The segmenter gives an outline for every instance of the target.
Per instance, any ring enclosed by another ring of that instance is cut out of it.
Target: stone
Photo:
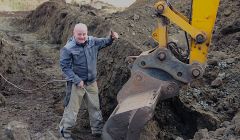
[[[232,40],[231,44],[234,46],[238,45],[239,43],[238,44],[239,41],[235,39],[233,40]]]
[[[226,58],[226,63],[229,64],[231,64],[235,62],[235,58],[228,58],[227,60]]]
[[[224,69],[228,67],[227,63],[225,61],[221,61],[220,63],[219,61],[219,65],[220,69]]]
[[[230,16],[232,12],[233,11],[229,8],[226,8],[224,11],[224,15],[226,16]]]
[[[215,135],[216,136],[223,135],[225,130],[225,128],[218,128],[217,130],[216,128]]]
[[[211,82],[211,87],[215,88],[220,87],[223,83],[223,82],[221,78],[217,77],[216,79]]]
[[[199,131],[195,133],[193,140],[200,140],[209,139],[209,137],[208,130],[206,129],[203,129],[199,130]]]
[[[140,19],[140,16],[136,14],[133,15],[133,20],[135,20],[135,21]]]
[[[219,73],[218,76],[219,78],[224,79],[226,78],[226,74],[224,73]]]
[[[28,125],[24,123],[16,121],[11,121],[13,122],[8,123],[7,127],[5,129],[5,133],[7,137],[13,140],[31,140],[29,131],[28,130]]]
[[[201,93],[202,92],[198,89],[194,88],[192,93],[195,98],[198,99]]]
[[[183,138],[178,136],[175,140],[185,140]]]
[[[158,17],[154,14],[150,16],[153,18]]]
[[[223,127],[227,127],[231,124],[230,123],[229,121],[225,121],[220,125]]]
[[[130,27],[134,27],[134,24],[130,23]]]

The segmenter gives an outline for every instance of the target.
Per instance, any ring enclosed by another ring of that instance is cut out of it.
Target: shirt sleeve
[[[66,49],[68,48],[63,47],[60,52],[60,66],[62,70],[66,77],[66,79],[70,81],[70,79],[73,83],[78,84],[83,80],[73,72],[72,67],[72,59],[71,54],[69,50]]]
[[[95,45],[97,48],[99,50],[112,44],[113,40],[111,37],[108,37],[104,38],[94,38]]]

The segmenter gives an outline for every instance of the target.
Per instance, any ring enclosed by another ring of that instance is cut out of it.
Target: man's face
[[[79,27],[75,29],[73,33],[75,38],[76,42],[80,44],[85,43],[85,41],[86,41],[88,36],[87,33],[87,28],[81,27]]]

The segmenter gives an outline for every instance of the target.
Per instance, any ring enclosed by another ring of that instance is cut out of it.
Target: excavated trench
[[[58,63],[60,49],[71,35],[74,25],[79,22],[86,23],[89,29],[89,34],[99,37],[107,36],[110,30],[117,31],[120,35],[120,39],[116,41],[109,47],[104,49],[99,53],[98,62],[98,82],[100,93],[101,108],[102,108],[104,120],[108,118],[117,104],[116,97],[118,92],[130,76],[130,72],[125,61],[126,56],[138,55],[145,49],[142,45],[151,33],[150,31],[155,20],[154,16],[148,16],[152,11],[150,5],[138,7],[138,5],[142,5],[142,1],[137,2],[130,8],[125,11],[110,15],[106,15],[100,11],[89,6],[83,6],[79,7],[68,5],[62,2],[52,1],[44,3],[21,20],[10,20],[21,27],[12,33],[1,31],[0,58],[0,72],[13,81],[22,87],[38,87],[41,82],[56,78],[62,78]],[[208,85],[222,72],[229,73],[229,77],[224,80],[231,80],[232,76],[236,81],[239,77],[233,77],[238,74],[237,66],[239,57],[235,61],[236,67],[229,65],[229,70],[214,65],[223,61],[213,63],[209,63],[208,69],[217,69],[216,71],[210,70],[205,72],[205,77],[189,87],[183,87],[178,97],[159,102],[156,108],[154,118],[150,121],[146,125],[141,135],[141,140],[174,139],[181,137],[185,139],[192,139],[198,130],[205,128],[213,132],[220,127],[224,121],[231,121],[234,116],[238,111],[239,97],[236,97],[233,104],[228,104],[228,100],[239,94],[232,91],[239,88],[239,84],[225,84],[226,87],[212,88]],[[60,120],[63,111],[62,102],[64,94],[64,84],[51,84],[42,90],[31,93],[26,93],[13,88],[2,79],[0,81],[0,93],[6,97],[6,107],[0,110],[4,112],[0,119],[6,122],[16,119],[28,123],[31,129],[31,135],[33,139],[38,139],[38,133],[43,133],[47,130],[52,130],[57,135],[57,126]],[[78,117],[77,125],[74,129],[74,137],[78,139],[95,139],[90,134],[90,129],[88,121],[88,116],[84,106],[83,106]],[[213,53],[210,53],[210,60],[222,57]],[[2,130],[6,124],[1,121]],[[213,49],[221,48],[217,41],[218,46]],[[227,97],[227,92],[233,93]],[[215,34],[221,31],[217,29]],[[232,34],[237,32],[228,32],[227,33]],[[237,130],[234,135],[238,135]],[[225,28],[222,32],[226,33]],[[219,38],[215,37],[214,41]],[[209,134],[211,136],[217,136]]]

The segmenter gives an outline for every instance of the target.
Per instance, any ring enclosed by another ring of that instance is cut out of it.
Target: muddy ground
[[[54,79],[62,79],[62,75],[59,67],[59,50],[70,36],[75,23],[82,22],[87,24],[89,28],[89,34],[99,37],[108,35],[110,30],[117,31],[120,35],[120,39],[116,41],[109,47],[104,49],[99,53],[98,68],[98,83],[100,90],[100,95],[103,114],[105,121],[107,119],[116,105],[116,95],[124,83],[128,80],[130,73],[125,62],[125,58],[130,55],[138,55],[143,51],[148,49],[144,44],[149,37],[156,24],[156,17],[152,6],[154,2],[139,0],[124,11],[111,14],[107,14],[88,5],[79,7],[66,4],[64,2],[54,1],[47,2],[41,5],[34,11],[27,13],[0,13],[0,36],[1,40],[0,47],[0,73],[4,75],[7,79],[25,89],[31,89],[39,87],[47,81]],[[182,88],[180,96],[158,103],[154,118],[145,126],[140,139],[149,139],[153,140],[162,139],[193,139],[197,140],[202,139],[240,139],[240,115],[239,111],[240,99],[239,95],[240,85],[239,55],[240,51],[240,13],[239,15],[240,2],[236,0],[222,0],[220,4],[216,25],[214,32],[210,51],[208,64],[203,78],[188,85]],[[11,121],[15,120],[27,123],[32,139],[39,139],[43,136],[45,132],[51,131],[58,137],[58,125],[63,111],[62,100],[65,93],[64,83],[53,83],[39,90],[31,92],[24,92],[13,87],[1,79],[0,82],[0,93],[6,98],[5,103],[0,102],[0,110],[1,114],[0,119],[0,139],[7,139],[4,135],[4,127]],[[91,136],[87,113],[84,106],[83,106],[78,117],[78,124],[74,129],[73,134],[76,139],[96,139]],[[188,15],[190,6],[188,0],[181,0],[179,1],[173,1],[173,5],[182,12]],[[171,36],[180,32],[171,26]]]

